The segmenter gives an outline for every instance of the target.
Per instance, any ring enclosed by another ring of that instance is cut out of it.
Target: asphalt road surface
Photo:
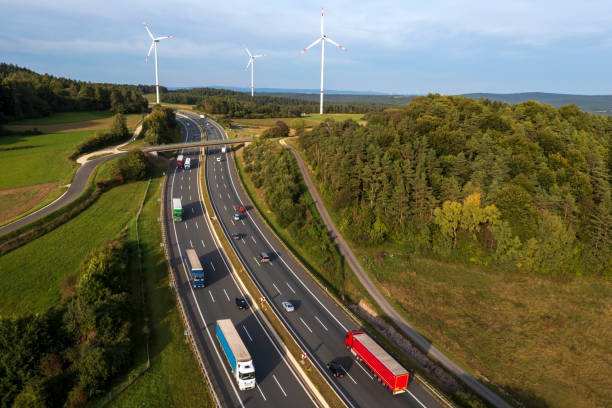
[[[182,151],[184,155],[192,160],[191,170],[178,169],[173,161],[167,176],[164,213],[167,221],[166,235],[171,262],[178,275],[177,288],[184,301],[187,315],[191,322],[196,340],[209,363],[207,367],[209,373],[219,385],[215,390],[223,407],[310,407],[317,406],[286,359],[253,309],[239,310],[235,303],[235,298],[243,294],[230,272],[228,260],[216,246],[209,229],[203,204],[200,199],[200,184],[199,179],[201,160],[199,147]],[[230,318],[252,357],[256,372],[257,387],[252,390],[240,391],[215,334],[216,320]],[[191,287],[184,259],[188,247],[195,250],[205,271],[206,287],[195,289]],[[197,126],[185,119],[177,118],[187,132],[187,141],[199,140],[202,134]],[[181,198],[184,211],[184,221],[172,222],[172,198]]]
[[[332,301],[298,264],[288,255],[259,218],[239,183],[231,155],[221,153],[221,148],[207,148],[206,174],[208,190],[220,222],[228,236],[233,233],[243,234],[241,239],[232,242],[243,263],[271,306],[310,358],[333,386],[349,407],[413,407],[417,408],[442,406],[417,381],[413,381],[408,388],[408,392],[393,396],[390,392],[375,381],[371,373],[363,363],[358,362],[344,346],[344,338],[348,330],[360,329],[343,310]],[[209,139],[223,139],[227,136],[215,125],[194,115],[189,115],[205,128]],[[332,360],[342,365],[347,374],[342,378],[332,377],[324,365]],[[237,221],[233,219],[237,204],[243,204],[248,211]],[[295,306],[295,312],[286,312],[281,305],[281,301],[291,301]],[[271,255],[271,262],[260,263],[259,254],[263,251]]]

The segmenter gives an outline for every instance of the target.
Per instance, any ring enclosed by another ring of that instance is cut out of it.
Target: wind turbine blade
[[[263,57],[268,55],[265,54],[260,54],[252,56],[252,58],[258,58]]]
[[[250,57],[252,57],[252,55],[246,45],[247,44],[243,44],[244,48],[249,56]]]
[[[334,41],[330,38],[329,37],[325,37],[325,40],[345,51],[347,51],[347,49],[341,45],[340,45]]]
[[[253,58],[251,57],[244,70],[246,71],[252,63],[253,62]]]
[[[154,40],[155,39],[153,35],[149,29],[146,23],[144,21],[143,24],[145,28],[152,40]]]
[[[173,36],[166,36],[162,37],[155,38],[156,42],[157,41],[165,39],[170,39],[175,37]]]
[[[155,44],[154,40],[151,44],[150,48],[146,57],[146,59],[145,63],[148,63],[148,59],[150,55],[151,51],[152,51]]]
[[[322,36],[321,38],[319,38],[312,43],[301,51],[300,54],[302,54],[317,44],[322,40]]]
[[[321,18],[321,37],[324,37],[324,16],[323,9],[322,7]]]

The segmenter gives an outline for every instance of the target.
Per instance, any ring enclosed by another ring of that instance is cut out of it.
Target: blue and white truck
[[[255,369],[250,355],[243,342],[230,319],[217,320],[216,332],[217,338],[221,346],[232,369],[240,390],[247,390],[255,388],[256,384],[255,375]]]
[[[202,267],[196,252],[194,249],[187,249],[186,252],[186,257],[185,257],[193,288],[201,288],[205,287],[205,276],[204,271]]]
[[[191,160],[190,158],[186,158],[185,160],[184,167],[185,170],[189,170],[191,167]]]

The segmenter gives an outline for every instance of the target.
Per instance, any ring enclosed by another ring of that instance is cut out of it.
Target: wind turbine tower
[[[248,49],[246,45],[244,45],[244,47],[246,51],[249,56],[249,61],[245,69],[245,72],[251,65],[251,95],[253,98],[254,94],[254,59],[266,56],[266,54],[264,54],[252,55]]]
[[[158,66],[157,53],[157,44],[160,40],[167,39],[175,37],[173,36],[154,37],[148,27],[146,23],[142,22],[149,35],[152,41],[149,51],[146,58],[146,63],[148,63],[148,59],[152,50],[154,49],[155,61],[155,67],[156,89],[156,103],[158,104],[160,103],[159,94]]]
[[[325,48],[325,43],[326,41],[336,46],[345,51],[347,51],[347,49],[341,45],[340,45],[327,36],[324,31],[324,14],[322,8],[321,17],[321,37],[316,40],[311,44],[305,48],[300,52],[300,55],[320,42],[321,42],[321,67],[320,90],[320,114],[323,114],[324,86],[324,70]]]

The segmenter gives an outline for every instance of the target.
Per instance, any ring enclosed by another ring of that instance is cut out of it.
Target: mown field
[[[311,127],[323,122],[324,121],[331,118],[337,121],[343,121],[349,119],[351,119],[357,122],[361,122],[364,115],[362,114],[329,114],[319,115],[313,114],[315,115],[308,115],[301,118],[305,121],[306,127]],[[291,126],[291,122],[300,118],[265,118],[263,119],[235,119],[231,121],[239,126],[250,127],[269,127],[274,126],[276,122],[280,120]]]
[[[12,122],[6,126],[7,130],[22,131],[35,128],[44,133],[72,132],[76,131],[95,130],[104,130],[109,128],[113,114],[110,112],[103,112],[94,111],[90,112],[67,112],[54,114],[44,118],[30,119]],[[142,117],[142,114],[129,114],[125,116],[128,128],[132,129]]]
[[[47,234],[5,255],[0,258],[0,315],[6,316],[16,314],[36,313],[47,309],[61,299],[62,280],[74,273],[84,257],[90,250],[101,245],[105,240],[115,238],[137,211],[139,204],[137,197],[143,197],[145,182],[136,182],[116,187],[105,193],[89,208],[70,221]],[[108,168],[109,164],[103,166]]]

